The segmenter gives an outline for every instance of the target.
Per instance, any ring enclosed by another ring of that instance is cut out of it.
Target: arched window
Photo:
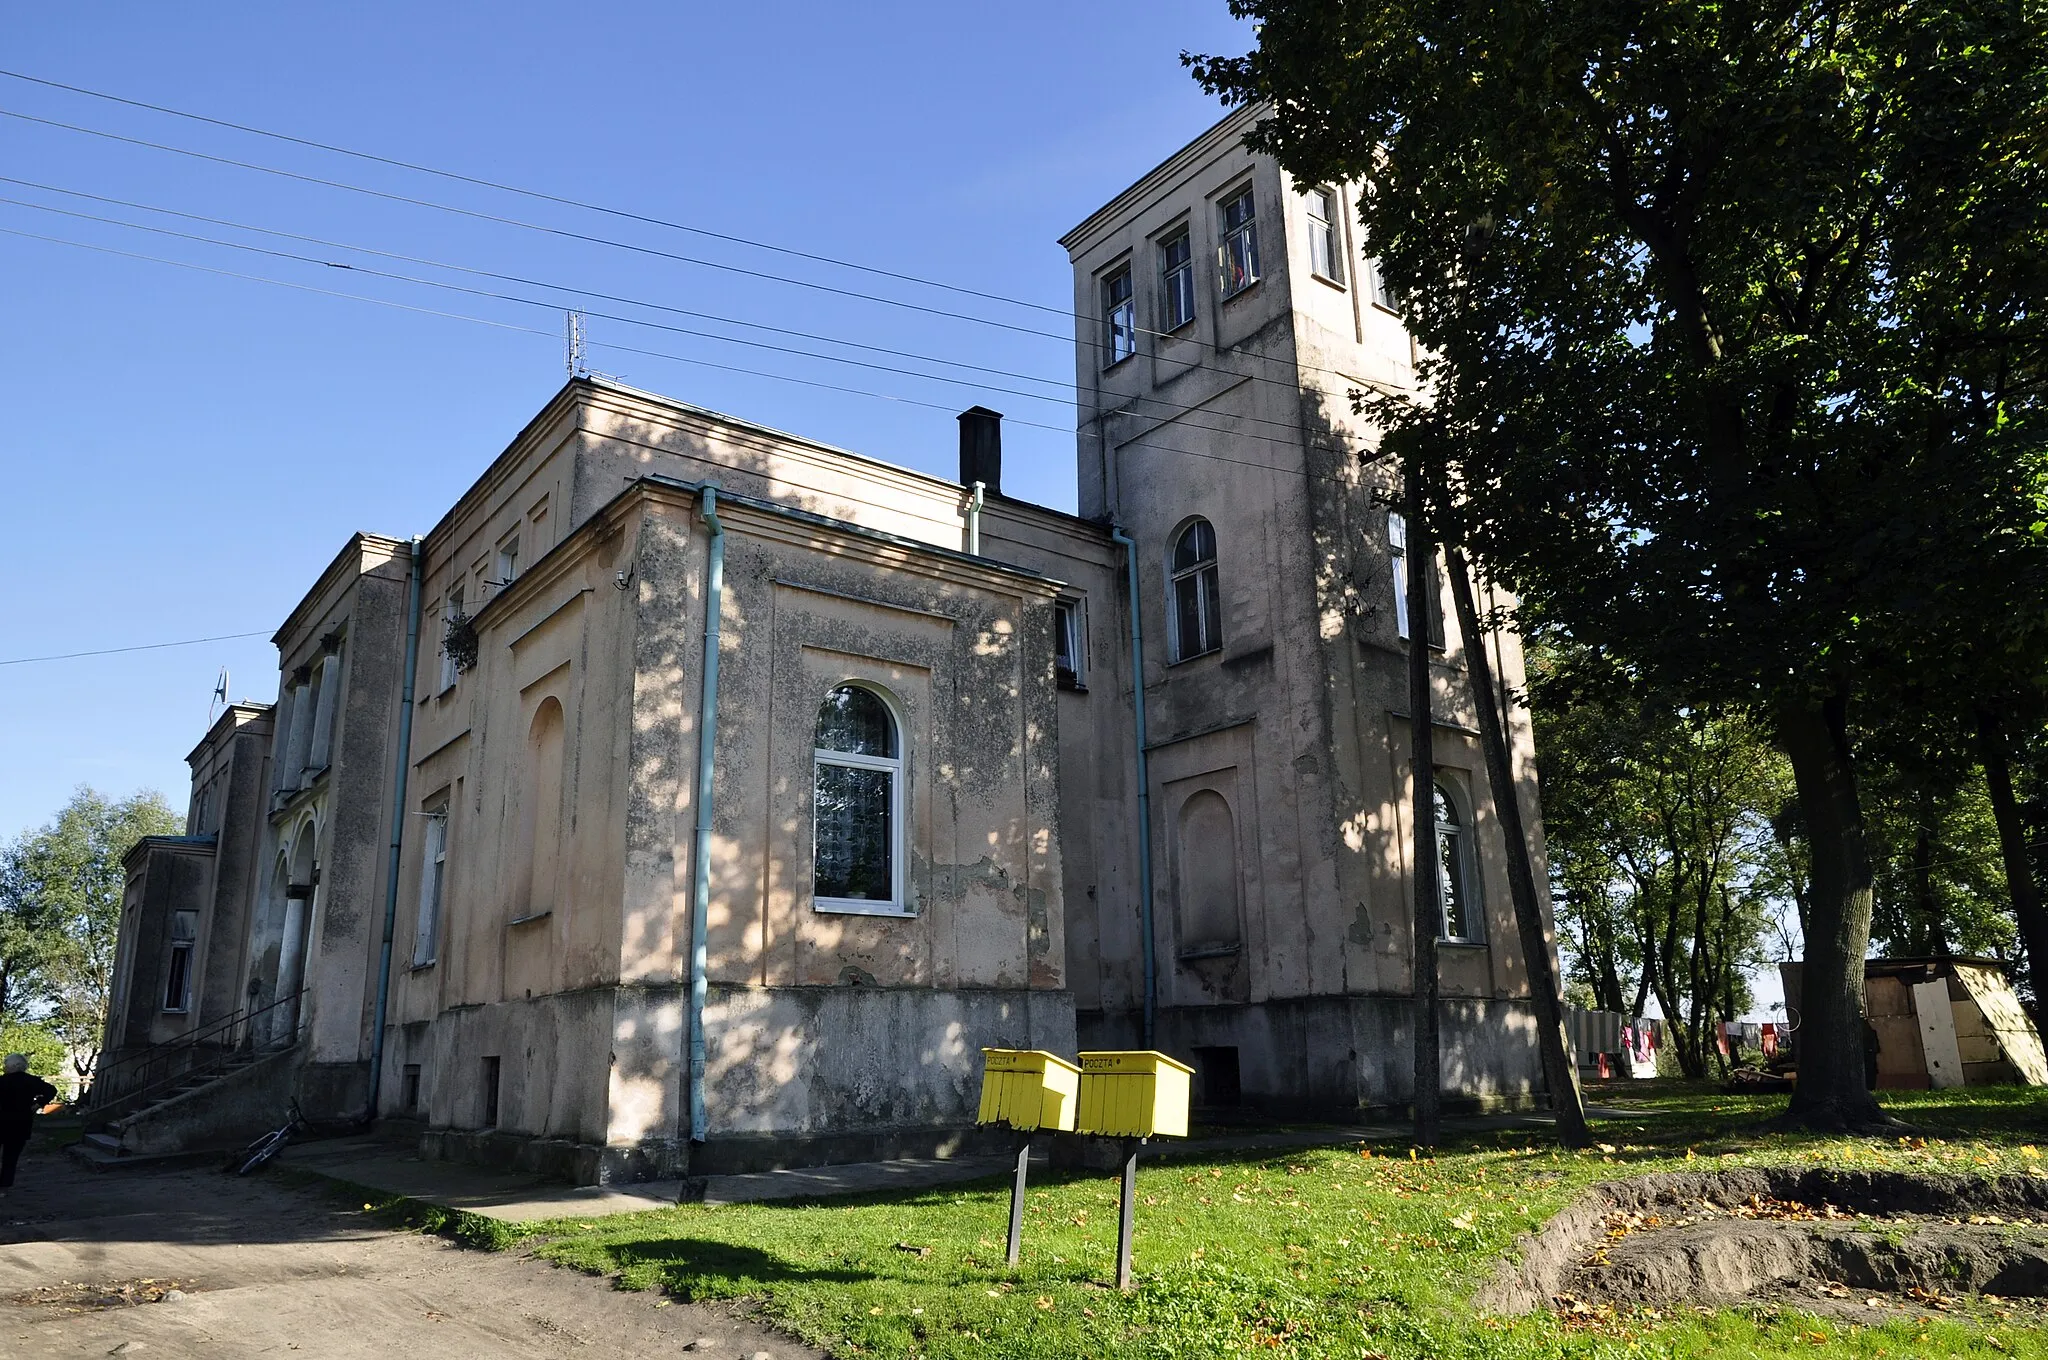
[[[1440,782],[1433,786],[1443,925],[1442,938],[1454,942],[1482,943],[1484,939],[1483,918],[1478,894],[1469,829],[1455,800]]]
[[[1220,598],[1215,531],[1208,521],[1198,518],[1187,525],[1176,540],[1171,559],[1171,618],[1174,661],[1186,660],[1221,648]]]
[[[815,743],[814,864],[814,905],[818,910],[901,915],[905,910],[901,830],[904,820],[904,756],[897,722],[887,702],[873,690],[850,684],[832,689],[819,710]]]

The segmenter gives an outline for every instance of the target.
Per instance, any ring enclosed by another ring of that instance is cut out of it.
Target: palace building
[[[353,537],[278,631],[279,701],[230,707],[196,749],[189,832],[135,848],[94,1120],[109,1151],[148,1153],[234,1140],[297,1096],[314,1115],[372,1114],[436,1154],[597,1182],[958,1151],[971,1145],[981,1048],[1156,1047],[1197,1067],[1197,1103],[1349,1117],[1410,1099],[1410,863],[1418,841],[1446,865],[1439,961],[1446,1091],[1477,1105],[1521,1105],[1541,1097],[1534,1024],[1463,659],[1486,645],[1508,685],[1523,674],[1512,632],[1465,640],[1444,617],[1407,618],[1405,535],[1350,393],[1414,387],[1413,350],[1389,294],[1353,240],[1352,186],[1300,185],[1240,143],[1254,113],[1236,113],[1069,232],[1076,319],[1078,515],[1004,495],[1000,415],[978,407],[960,415],[960,480],[948,481],[591,376],[572,378],[420,538]],[[1420,838],[1408,821],[1409,647],[1426,647],[1435,681],[1436,825]],[[1525,820],[1540,829],[1527,715],[1510,725]]]

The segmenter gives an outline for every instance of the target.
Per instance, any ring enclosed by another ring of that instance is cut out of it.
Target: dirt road
[[[486,1253],[379,1227],[368,1216],[321,1193],[257,1176],[242,1181],[206,1170],[92,1173],[51,1148],[31,1146],[15,1191],[0,1203],[0,1357],[254,1357],[416,1357],[421,1360],[629,1355],[788,1360],[820,1354],[717,1309],[681,1304],[660,1307],[657,1294],[614,1292],[605,1282],[506,1253]]]

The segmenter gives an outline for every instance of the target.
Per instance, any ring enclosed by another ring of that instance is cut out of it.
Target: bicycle
[[[307,1129],[307,1122],[298,1101],[294,1098],[290,1103],[290,1117],[284,1125],[261,1136],[231,1160],[225,1169],[239,1176],[246,1176],[274,1158],[295,1134]]]

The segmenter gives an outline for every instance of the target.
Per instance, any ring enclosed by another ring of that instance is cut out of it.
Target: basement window
[[[415,1114],[419,1111],[421,1091],[421,1067],[417,1064],[408,1064],[403,1067],[401,1105],[404,1113]]]

